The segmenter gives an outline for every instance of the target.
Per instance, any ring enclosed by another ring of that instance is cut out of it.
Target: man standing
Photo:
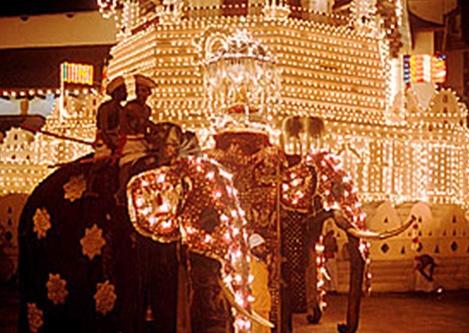
[[[423,254],[415,257],[415,262],[416,278],[415,287],[416,291],[429,292],[433,292],[436,288],[436,284],[433,276],[436,265],[435,259],[431,256],[427,254]]]
[[[249,244],[251,252],[250,269],[253,279],[251,285],[251,289],[253,294],[254,300],[252,304],[252,309],[265,319],[269,320],[269,315],[272,303],[268,283],[269,285],[269,273],[267,265],[267,260],[268,250],[264,238],[258,234],[252,234],[249,239]],[[270,333],[271,329],[267,327],[259,325],[258,323],[252,322],[252,333]]]

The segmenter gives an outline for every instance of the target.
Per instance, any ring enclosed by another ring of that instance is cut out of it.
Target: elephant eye
[[[160,206],[164,203],[163,202],[162,197],[160,193],[158,193],[155,199],[157,205]]]
[[[212,207],[208,208],[208,207],[201,212],[200,219],[201,228],[205,231],[210,233],[214,231],[214,229],[218,226],[219,222],[219,215],[217,211]]]
[[[334,197],[334,198],[338,198],[342,197],[345,190],[344,184],[340,182],[334,182],[332,186],[331,191]]]

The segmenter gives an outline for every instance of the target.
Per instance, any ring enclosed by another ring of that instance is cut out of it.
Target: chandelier
[[[238,29],[234,33],[230,34],[214,29],[209,29],[203,34],[198,43],[200,60],[203,70],[204,80],[207,102],[213,116],[219,116],[228,113],[243,113],[247,116],[254,114],[269,121],[279,99],[280,89],[280,77],[279,72],[275,65],[275,60],[269,50],[245,30]]]

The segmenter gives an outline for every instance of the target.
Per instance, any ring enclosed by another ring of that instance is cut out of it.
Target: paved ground
[[[361,308],[360,333],[469,333],[469,290],[459,292],[444,292],[440,295],[430,295],[399,293],[374,294],[364,299]],[[336,327],[338,322],[344,321],[346,310],[346,297],[341,295],[327,297],[328,306],[319,325],[307,325],[305,315],[295,315],[294,322],[296,329],[294,333],[337,333]]]
[[[364,299],[362,306],[361,322],[359,330],[360,333],[469,333],[469,291],[462,291],[458,292],[444,292],[440,295],[398,294],[375,294]],[[345,319],[346,295],[336,295],[327,297],[328,307],[319,325],[307,325],[304,315],[298,314],[294,316],[295,333],[336,333],[336,324]],[[15,285],[0,285],[0,333],[16,333],[16,327],[18,300],[18,296]]]

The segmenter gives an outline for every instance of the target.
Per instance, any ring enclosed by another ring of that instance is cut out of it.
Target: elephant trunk
[[[348,237],[349,241],[350,265],[350,288],[348,296],[348,303],[346,324],[338,324],[338,331],[341,333],[354,333],[357,331],[358,327],[360,311],[360,307],[362,292],[363,277],[365,264],[365,261],[362,256],[359,247],[360,241],[359,239],[349,235]]]
[[[225,284],[221,279],[218,279],[221,288],[227,300],[230,304],[233,307],[241,314],[248,318],[248,319],[257,323],[265,327],[274,328],[274,325],[269,321],[258,314],[252,310],[249,311],[241,306],[235,301],[235,297],[232,292]]]
[[[343,228],[347,233],[349,235],[353,237],[368,241],[378,240],[382,240],[390,238],[396,236],[400,234],[406,230],[416,221],[416,217],[413,215],[411,215],[406,223],[399,227],[393,230],[382,232],[378,232],[367,230],[361,230],[352,225],[347,221],[347,227]],[[338,223],[339,226],[344,224],[344,221]],[[343,217],[339,217],[338,219],[346,219]],[[337,221],[337,215],[335,220]]]

